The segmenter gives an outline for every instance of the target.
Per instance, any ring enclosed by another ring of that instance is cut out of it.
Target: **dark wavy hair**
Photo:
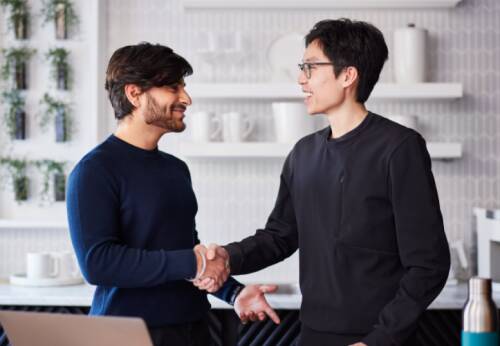
[[[143,92],[155,87],[170,86],[174,87],[182,81],[184,77],[191,75],[193,71],[191,66],[184,58],[177,54],[169,47],[157,44],[152,44],[145,42],[135,45],[131,45],[120,48],[114,52],[109,61],[106,73],[105,88],[108,92],[109,99],[114,110],[116,119],[121,119],[132,112],[134,107],[127,99],[124,88],[126,84],[134,84],[140,87]]]
[[[356,92],[358,102],[363,103],[367,100],[377,81],[384,64],[388,57],[388,49],[381,31],[371,24],[364,22],[343,18],[335,20],[323,20],[315,24],[311,31],[305,37],[306,47],[312,42],[316,40],[324,53],[334,65],[334,73],[337,78],[342,70],[350,66],[354,67],[358,70],[359,81]]]

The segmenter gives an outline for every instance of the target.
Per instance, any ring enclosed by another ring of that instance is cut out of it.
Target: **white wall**
[[[398,113],[417,114],[422,125],[422,132],[428,141],[456,141],[464,143],[464,158],[450,162],[433,161],[433,169],[437,182],[447,234],[450,240],[464,239],[472,250],[474,235],[472,207],[477,206],[492,208],[498,207],[500,187],[498,174],[500,141],[497,133],[500,128],[498,113],[500,109],[500,63],[498,59],[500,43],[500,3],[496,0],[464,0],[455,8],[443,10],[358,10],[344,11],[320,10],[183,10],[180,0],[108,0],[105,15],[107,26],[105,61],[117,47],[144,41],[166,44],[188,59],[194,66],[195,74],[187,79],[187,84],[207,79],[206,67],[196,53],[197,33],[203,30],[221,31],[225,30],[240,31],[244,36],[250,53],[247,60],[231,73],[219,73],[216,81],[247,82],[266,82],[270,71],[266,63],[266,50],[270,43],[281,35],[292,32],[306,33],[319,19],[346,17],[372,22],[382,30],[391,50],[393,30],[412,22],[428,29],[430,34],[429,57],[431,82],[460,82],[464,84],[465,97],[455,101],[423,102],[380,102],[368,104],[370,109],[381,114]],[[264,225],[275,199],[282,162],[274,159],[246,160],[203,159],[189,161],[200,208],[197,221],[202,241],[223,243],[245,237]],[[253,139],[266,140],[272,138],[271,108],[268,102],[205,102],[195,99],[193,106],[187,115],[201,109],[208,109],[220,114],[227,110],[240,110],[255,116],[259,130]],[[297,257],[260,273],[254,280],[270,281],[297,280]],[[14,235],[13,231],[0,231],[0,268],[0,277],[7,276],[13,269],[1,258],[23,255],[10,250]],[[182,134],[167,135],[161,142],[161,149],[178,154],[178,144],[189,139],[189,130]],[[33,232],[22,235],[25,244],[38,244],[40,238],[63,239],[65,234]],[[382,74],[382,81],[392,81],[391,56]],[[108,133],[114,129],[112,113],[108,111]],[[6,216],[4,204],[9,202],[2,199],[0,215]],[[103,83],[100,79],[95,85],[87,86],[101,88]],[[80,7],[85,1],[77,1]]]

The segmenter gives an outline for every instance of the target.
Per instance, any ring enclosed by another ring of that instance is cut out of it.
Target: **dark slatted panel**
[[[262,346],[281,345],[279,346],[293,345],[300,331],[300,324],[297,311],[279,311],[281,322],[279,325],[275,325],[271,320],[251,323],[240,327],[238,346]]]
[[[244,325],[240,324],[234,312],[230,310],[212,310],[209,315],[209,326],[214,346],[269,346],[273,345],[282,346],[294,345],[298,337],[300,329],[300,323],[298,319],[298,311],[282,310],[277,312],[281,319],[281,325],[276,325],[269,320],[251,323]],[[418,326],[417,333],[418,344],[422,346],[460,346],[461,311],[457,310],[430,310],[425,312]],[[32,311],[77,314],[87,314],[89,309],[77,307],[0,306],[0,310]],[[9,346],[8,341],[0,325],[0,346]]]
[[[460,345],[461,317],[461,311],[457,310],[427,310],[421,318],[417,331],[417,339],[419,344],[423,346],[456,346]]]

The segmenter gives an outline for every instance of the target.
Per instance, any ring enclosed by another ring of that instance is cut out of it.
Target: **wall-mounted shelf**
[[[187,84],[187,90],[194,99],[249,99],[272,100],[303,100],[304,96],[299,85],[290,83],[226,83],[216,84],[205,83],[201,84]],[[461,83],[430,83],[408,84],[384,83],[378,83],[375,87],[370,97],[370,100],[381,99],[413,99],[417,100],[444,99],[456,99],[463,97],[463,88]]]
[[[283,158],[289,153],[294,144],[269,142],[219,143],[215,142],[213,143],[182,143],[180,154],[187,158]],[[450,160],[462,157],[462,143],[456,143],[428,142],[427,145],[431,158],[437,160]]]
[[[385,8],[391,9],[402,8],[449,8],[454,7],[462,0],[311,0],[307,1],[299,0],[183,0],[183,4],[185,8],[261,8],[277,8],[282,9],[287,8],[318,9],[316,8],[327,9],[348,9]]]
[[[0,230],[67,230],[68,226],[67,222],[63,221],[31,221],[33,220],[28,221],[24,220],[8,219],[0,219]]]

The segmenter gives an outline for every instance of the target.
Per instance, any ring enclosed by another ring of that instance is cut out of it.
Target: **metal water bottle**
[[[463,327],[461,337],[461,346],[499,346],[498,321],[497,308],[492,298],[491,289],[491,279],[486,279],[474,277],[469,280],[469,290],[468,299],[463,310]]]

